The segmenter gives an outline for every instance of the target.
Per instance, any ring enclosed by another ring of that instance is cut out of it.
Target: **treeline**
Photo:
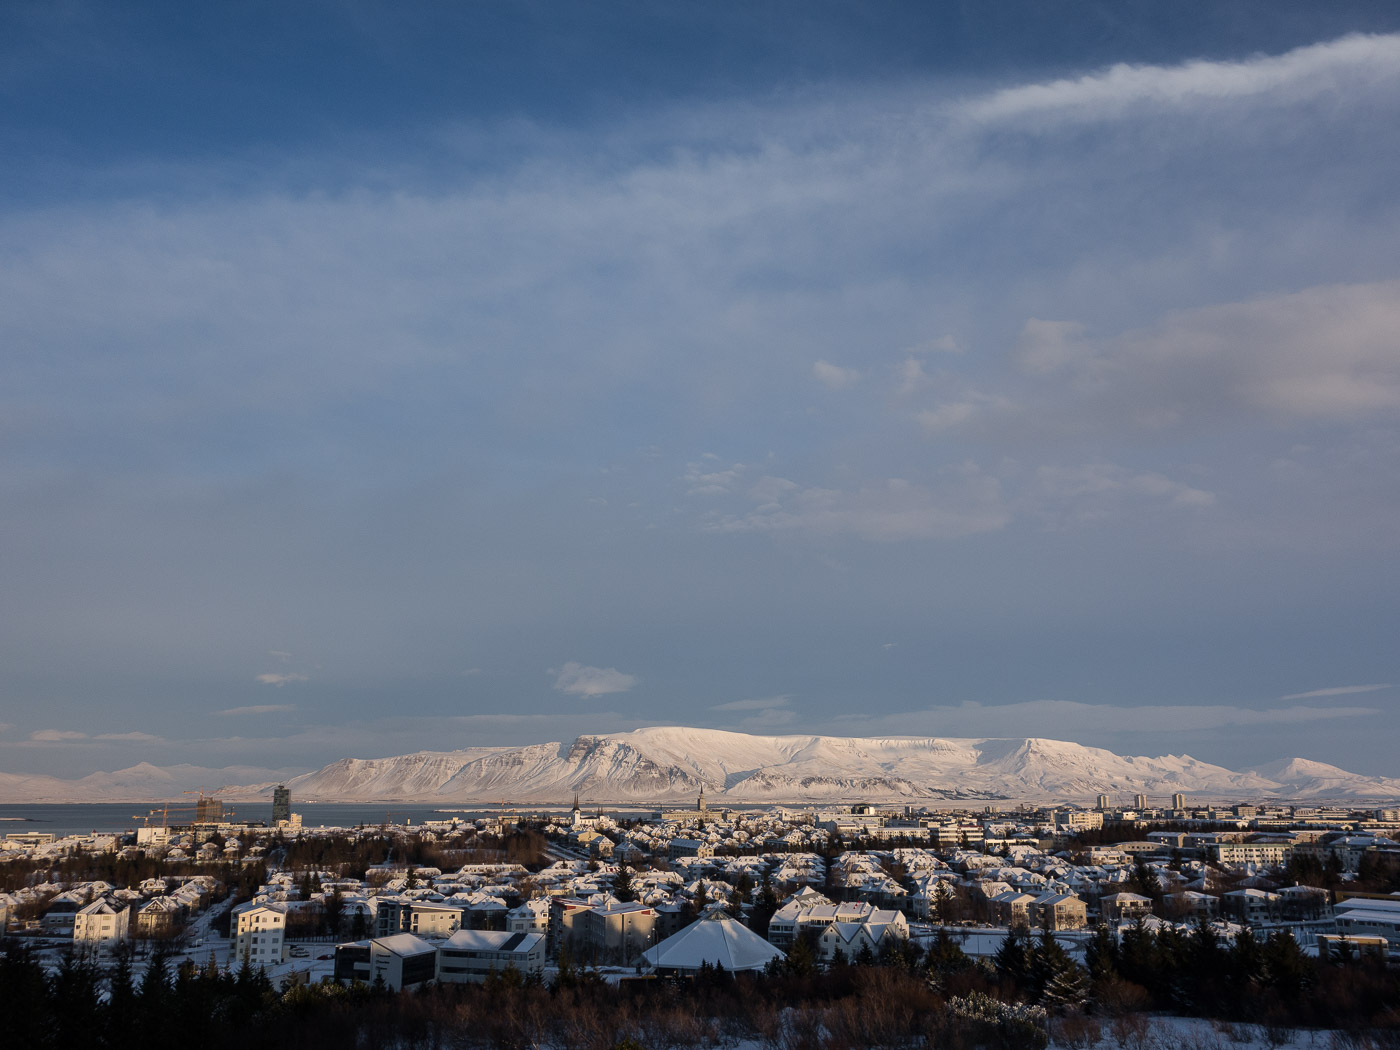
[[[1391,1032],[1400,1045],[1400,973],[1371,960],[1320,961],[1306,955],[1287,932],[1275,932],[1262,942],[1247,928],[1226,942],[1210,924],[1201,921],[1187,933],[1167,924],[1155,930],[1140,923],[1123,929],[1120,941],[1101,926],[1086,949],[1090,1004],[1106,1014],[1150,1009],[1165,1010],[1191,1015],[1276,1025],[1350,1030],[1375,1029]]]
[[[566,970],[549,984],[508,971],[480,985],[433,985],[416,992],[390,993],[381,987],[292,984],[276,989],[261,972],[187,966],[172,974],[160,955],[138,981],[120,959],[109,976],[78,957],[48,975],[29,953],[13,948],[0,956],[0,996],[6,1004],[6,1042],[35,1049],[82,1047],[86,1050],[242,1050],[443,1047],[558,1048],[572,1050],[640,1050],[645,1047],[699,1048],[747,1040],[782,1050],[854,1050],[865,1047],[936,1047],[961,1050],[987,1044],[1032,1050],[1047,1044],[1042,1015],[988,1013],[982,999],[953,997],[933,984],[921,968],[839,966],[826,973],[779,970],[767,975],[733,975],[711,968],[689,980],[634,979],[611,985],[592,971]],[[989,986],[986,977],[969,973],[970,986]]]
[[[11,945],[0,956],[0,1000],[6,1004],[6,1035],[13,1045],[39,1048],[80,1046],[97,1050],[221,1048],[552,1047],[597,1050],[710,1046],[746,1040],[782,1050],[853,1050],[858,1047],[1044,1048],[1052,1025],[1067,1046],[1104,1026],[1121,1045],[1131,1043],[1147,1009],[1260,1026],[1276,1035],[1304,1027],[1340,1030],[1351,1045],[1400,1046],[1400,976],[1370,961],[1322,962],[1307,957],[1286,934],[1257,943],[1246,934],[1226,944],[1206,925],[1186,934],[1137,926],[1125,931],[1121,944],[1106,930],[1098,930],[1082,967],[1048,934],[1010,933],[991,962],[971,960],[944,930],[926,952],[908,944],[879,958],[867,954],[820,969],[806,941],[763,974],[735,976],[709,967],[690,980],[627,978],[619,986],[566,962],[549,984],[508,971],[480,985],[439,985],[395,995],[380,987],[290,984],[275,988],[261,971],[187,965],[173,973],[160,951],[138,980],[123,957],[105,971],[76,956],[47,974],[30,951]]]

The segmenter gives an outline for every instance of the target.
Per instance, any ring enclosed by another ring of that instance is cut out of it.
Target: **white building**
[[[1384,937],[1393,948],[1400,948],[1400,895],[1393,895],[1389,898],[1372,898],[1350,897],[1338,902],[1333,909],[1338,933],[1350,937]]]
[[[664,973],[696,973],[707,963],[710,967],[720,967],[729,972],[762,970],[774,959],[785,959],[784,953],[735,920],[715,911],[644,952],[641,959],[649,969]]]
[[[370,942],[370,983],[381,980],[388,989],[397,991],[435,980],[437,976],[438,950],[434,945],[410,933],[402,933],[375,939]]]
[[[470,982],[483,981],[493,971],[499,972],[512,968],[524,975],[543,972],[547,938],[543,932],[502,932],[478,930],[457,930],[438,950],[438,980],[446,982]]]
[[[80,909],[74,916],[73,936],[75,944],[95,945],[110,944],[127,939],[129,932],[131,909],[124,905],[103,896]]]
[[[255,902],[240,906],[234,910],[230,958],[255,968],[275,966],[285,960],[285,942],[287,907],[284,903],[270,902]]]
[[[550,914],[550,904],[546,898],[539,897],[531,899],[508,911],[506,917],[506,928],[509,933],[532,932],[548,933]]]

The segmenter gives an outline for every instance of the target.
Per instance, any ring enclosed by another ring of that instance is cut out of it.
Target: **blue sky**
[[[1400,14],[1391,4],[341,4],[11,3],[0,12],[0,771],[75,774],[138,762],[310,766],[341,756],[544,740],[669,722],[771,732],[1057,736],[1133,753],[1183,753],[1237,767],[1299,754],[1364,772],[1397,775],[1400,493]]]

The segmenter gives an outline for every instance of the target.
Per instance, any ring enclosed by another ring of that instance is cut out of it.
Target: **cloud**
[[[136,731],[122,733],[107,733],[94,735],[92,739],[100,741],[144,743],[161,743],[165,742],[164,738],[152,734]]]
[[[1194,732],[1274,725],[1297,725],[1348,718],[1373,717],[1381,712],[1371,708],[1327,708],[1300,706],[1260,709],[1226,705],[1147,705],[1136,707],[1055,700],[1041,700],[999,705],[982,705],[974,702],[883,716],[845,715],[834,720],[852,732],[918,734],[959,737],[1004,737],[1037,736],[1076,740],[1095,733]]]
[[[1392,688],[1390,683],[1333,687],[1286,695],[1279,698],[1281,700],[1295,700],[1367,693]]]
[[[638,680],[635,676],[623,673],[613,668],[598,668],[571,661],[557,669],[550,669],[549,673],[557,675],[553,688],[569,694],[590,697],[625,692],[634,687]]]
[[[308,676],[300,673],[263,673],[256,676],[256,681],[261,684],[281,687],[289,683],[309,681]]]
[[[217,716],[235,716],[258,715],[289,712],[296,710],[296,705],[286,704],[260,705],[244,706],[225,709],[217,712]]]
[[[997,479],[982,472],[974,463],[945,470],[936,489],[893,478],[852,491],[800,486],[786,478],[764,477],[749,492],[759,505],[744,514],[713,517],[704,527],[717,532],[801,533],[821,537],[851,536],[881,542],[952,538],[999,530],[1011,520]]]
[[[853,386],[860,378],[860,374],[857,370],[834,365],[823,360],[819,360],[812,365],[812,371],[815,378],[829,389],[834,390],[841,390]]]
[[[790,703],[791,697],[790,693],[771,697],[749,699],[730,702],[713,706],[709,710],[720,711],[744,711],[765,710],[784,707]]]
[[[0,732],[7,732],[15,728],[14,724],[5,722],[0,722]]]
[[[1015,410],[1014,402],[1005,397],[970,390],[959,400],[943,402],[918,413],[917,418],[926,431],[934,433],[956,429],[989,414],[1007,415]]]
[[[1203,508],[1212,506],[1217,500],[1214,494],[1153,472],[1137,472],[1109,463],[1091,463],[1073,467],[1045,466],[1037,468],[1027,501],[1044,519],[1053,524],[1063,524],[1070,521],[1081,523],[1102,520],[1116,514],[1124,500],[1147,500],[1183,508]]]
[[[88,734],[78,731],[71,731],[52,729],[36,730],[30,734],[29,740],[42,743],[75,741],[88,739]]]
[[[797,712],[779,707],[774,707],[763,710],[754,715],[740,720],[738,728],[744,731],[759,731],[778,728],[789,725],[796,720]]]
[[[1400,408],[1400,315],[1400,280],[1375,283],[1311,287],[1303,291],[1168,313],[1152,327],[1100,340],[1082,338],[1080,326],[1046,327],[1046,323],[1029,321],[1022,336],[1021,362],[1029,374],[1059,379],[1057,384],[1042,389],[1042,403],[1062,399],[1065,412],[1087,417],[1087,422],[1129,423],[1153,429],[1252,416],[1277,422],[1318,420],[1345,422],[1394,415]]]
[[[1146,106],[1166,110],[1197,109],[1230,101],[1257,100],[1292,103],[1333,95],[1349,82],[1359,84],[1383,82],[1400,76],[1400,35],[1351,35],[1329,42],[1307,45],[1277,56],[1261,56],[1242,61],[1193,61],[1171,66],[1117,64],[1100,73],[1004,89],[969,101],[961,108],[964,116],[983,122],[1029,121],[1041,126],[1054,121],[1113,119]]]
[[[705,496],[718,496],[729,492],[742,477],[746,469],[743,463],[736,463],[725,469],[713,469],[713,461],[717,458],[707,453],[700,461],[689,463],[682,478],[690,495]]]

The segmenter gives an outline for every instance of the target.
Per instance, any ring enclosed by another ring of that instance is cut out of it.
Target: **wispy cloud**
[[[259,715],[290,712],[296,710],[296,705],[286,704],[278,704],[276,705],[259,705],[243,706],[225,709],[217,712],[218,716],[236,717],[236,716]]]
[[[1003,737],[1036,736],[1075,740],[1097,733],[1196,732],[1251,726],[1294,725],[1378,715],[1374,708],[1313,707],[1298,705],[1282,708],[1252,708],[1228,705],[1146,705],[1135,707],[1056,700],[1041,700],[999,705],[966,704],[874,717],[861,714],[841,715],[834,721],[853,733],[922,734],[959,737]]]
[[[98,741],[144,743],[162,743],[166,741],[160,736],[138,731],[132,731],[123,733],[106,733],[93,735],[92,739]]]
[[[735,463],[726,468],[718,468],[715,463],[715,457],[707,455],[700,460],[688,464],[682,479],[686,485],[688,494],[696,496],[716,496],[729,493],[744,475],[746,468],[743,463]]]
[[[1386,683],[1346,686],[1325,688],[1298,693],[1285,695],[1279,698],[1284,701],[1369,693],[1392,688],[1392,684]]]
[[[713,532],[741,532],[799,533],[828,537],[853,536],[881,542],[958,537],[999,530],[1012,518],[1002,496],[1000,482],[971,463],[946,470],[937,489],[895,477],[851,491],[802,486],[782,477],[764,477],[750,491],[758,505],[746,513],[713,517],[705,526]]]
[[[256,681],[261,684],[281,687],[289,683],[309,681],[308,675],[300,673],[263,673],[256,676]]]
[[[1400,73],[1400,35],[1352,35],[1337,40],[1301,47],[1278,56],[1262,56],[1241,61],[1196,61],[1170,66],[1120,64],[1091,75],[1009,88],[966,102],[963,114],[978,121],[1031,120],[1041,122],[1060,120],[1100,120],[1119,116],[1144,106],[1175,110],[1205,107],[1234,100],[1266,100],[1291,103],[1336,92],[1339,81],[1372,82],[1395,79]]]
[[[78,731],[51,729],[36,730],[30,734],[29,739],[34,742],[47,743],[70,742],[88,739],[88,734]]]
[[[713,706],[709,710],[720,711],[746,711],[765,710],[784,707],[788,705],[792,698],[790,693],[769,697],[748,699],[730,702]]]
[[[614,668],[598,668],[571,661],[556,669],[550,669],[549,673],[556,676],[553,688],[567,694],[589,697],[625,692],[634,687],[638,680],[635,676],[621,672]]]
[[[831,390],[841,390],[851,387],[860,380],[860,372],[855,369],[835,365],[819,359],[812,366],[813,375],[818,381]]]

